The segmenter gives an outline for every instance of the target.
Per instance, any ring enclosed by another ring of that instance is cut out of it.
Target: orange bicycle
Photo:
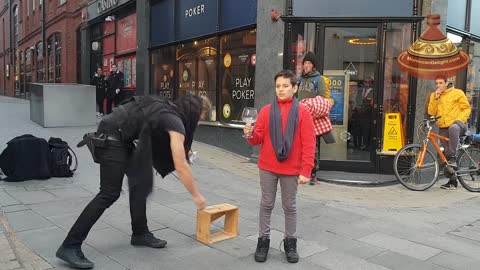
[[[394,173],[402,185],[411,190],[418,191],[423,191],[433,186],[437,180],[440,172],[439,159],[445,164],[447,164],[447,159],[438,144],[437,139],[448,141],[448,138],[432,132],[432,128],[431,124],[436,122],[441,117],[431,117],[425,120],[419,125],[417,132],[426,134],[425,138],[421,144],[408,144],[398,151],[394,159]],[[444,173],[446,176],[455,174],[463,187],[468,190],[474,192],[480,192],[480,149],[478,149],[473,141],[473,136],[464,135],[460,139],[459,146],[457,150],[457,169],[453,170],[451,167],[445,166]],[[429,141],[438,155],[434,155],[430,146],[429,150]]]

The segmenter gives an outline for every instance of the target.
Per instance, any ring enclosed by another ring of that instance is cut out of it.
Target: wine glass
[[[253,124],[256,121],[257,117],[257,109],[252,107],[245,107],[243,110],[242,115],[242,119],[245,123],[249,124]],[[251,138],[254,136],[250,135],[245,135],[244,133],[243,137],[246,138]]]

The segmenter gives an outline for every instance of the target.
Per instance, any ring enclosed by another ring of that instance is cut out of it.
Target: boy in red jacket
[[[292,263],[298,262],[299,257],[297,252],[296,225],[297,221],[296,198],[298,184],[305,184],[309,182],[314,163],[315,143],[315,135],[312,117],[304,106],[300,106],[298,101],[294,96],[298,89],[295,75],[289,70],[284,70],[275,75],[276,99],[270,104],[261,109],[254,128],[248,123],[244,129],[244,134],[252,137],[246,140],[252,145],[261,145],[258,166],[260,170],[260,184],[262,193],[260,207],[259,237],[255,254],[255,261],[260,262],[266,261],[269,248],[269,243],[271,215],[274,205],[278,182],[280,181],[282,201],[285,217],[285,232],[284,247],[287,260]]]

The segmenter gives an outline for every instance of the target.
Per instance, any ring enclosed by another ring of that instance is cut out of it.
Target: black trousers
[[[107,97],[106,112],[106,114],[110,114],[112,112],[112,108],[114,100],[113,98]]]
[[[116,147],[108,146],[105,148],[96,148],[100,161],[100,191],[92,201],[88,204],[72,227],[63,243],[64,247],[80,247],[91,229],[107,208],[109,208],[120,196],[122,188],[122,183],[126,170],[127,165],[133,149],[126,147]],[[132,228],[132,235],[141,235],[149,232],[146,215],[146,197],[138,196],[136,190],[132,187],[129,194],[130,211]]]
[[[104,97],[97,96],[96,99],[99,110],[99,114],[100,113],[104,114]]]

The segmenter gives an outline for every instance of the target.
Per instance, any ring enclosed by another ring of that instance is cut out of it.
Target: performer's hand
[[[198,210],[200,210],[204,209],[206,205],[206,201],[204,197],[200,194],[193,196],[194,203],[196,204]]]
[[[117,95],[120,91],[120,89],[117,89],[115,91]]]
[[[243,132],[244,130],[244,135],[250,137],[252,135],[253,131],[253,126],[249,123],[248,122],[245,126]]]
[[[298,184],[305,184],[309,183],[310,179],[302,175],[299,175],[298,180]]]

